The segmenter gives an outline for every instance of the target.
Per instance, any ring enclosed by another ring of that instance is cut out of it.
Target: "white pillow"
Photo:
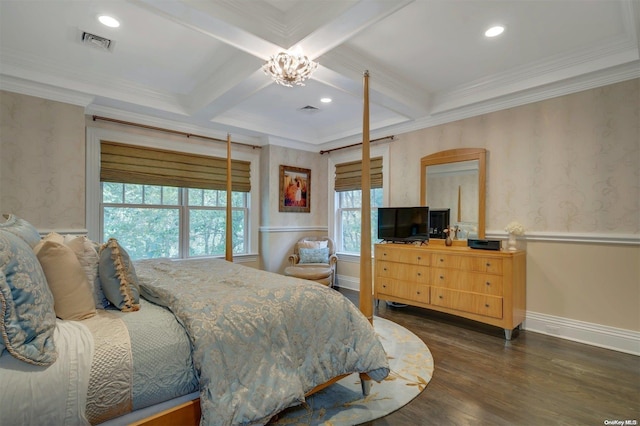
[[[319,241],[303,241],[298,243],[298,248],[316,249],[320,248],[324,248],[328,247],[328,241],[326,240],[323,240]]]

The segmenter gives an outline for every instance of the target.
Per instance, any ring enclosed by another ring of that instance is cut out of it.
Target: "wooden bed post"
[[[372,325],[373,323],[372,271],[371,252],[371,222],[370,199],[370,151],[369,128],[369,87],[368,82],[369,76],[369,72],[365,70],[364,75],[363,128],[362,143],[362,161],[361,184],[362,197],[361,214],[361,240],[360,263],[360,281],[359,308]]]
[[[227,200],[226,211],[226,234],[225,255],[225,259],[230,262],[233,262],[233,256],[232,252],[233,248],[232,241],[232,183],[231,163],[231,137],[229,133],[227,135],[227,166],[226,187],[227,195],[226,202]]]

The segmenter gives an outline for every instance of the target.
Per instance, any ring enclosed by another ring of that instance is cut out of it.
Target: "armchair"
[[[297,242],[294,246],[294,253],[288,256],[290,265],[284,271],[285,275],[315,281],[333,288],[335,282],[335,274],[337,261],[338,259],[335,253],[335,245],[332,239],[328,237],[304,237]]]

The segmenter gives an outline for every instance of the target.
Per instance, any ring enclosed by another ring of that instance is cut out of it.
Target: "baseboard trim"
[[[563,339],[630,354],[640,356],[640,332],[560,317],[535,312],[527,311],[525,320],[522,327],[525,330]],[[359,291],[359,281],[352,277],[337,275],[338,287],[354,291]]]
[[[359,279],[354,279],[354,277],[337,274],[336,279],[336,284],[338,287],[359,292],[360,284]]]
[[[523,329],[534,332],[599,347],[640,356],[640,332],[591,323],[544,314],[527,311]]]

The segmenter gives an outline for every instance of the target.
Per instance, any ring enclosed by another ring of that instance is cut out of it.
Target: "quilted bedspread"
[[[353,304],[338,292],[322,285],[251,268],[216,259],[206,259],[175,261],[156,259],[138,261],[135,265],[144,297],[169,308],[185,326],[192,342],[194,363],[200,375],[200,390],[202,414],[201,425],[266,424],[273,415],[288,407],[302,402],[306,392],[340,374],[366,371],[373,380],[381,381],[389,372],[386,354],[368,321]]]

